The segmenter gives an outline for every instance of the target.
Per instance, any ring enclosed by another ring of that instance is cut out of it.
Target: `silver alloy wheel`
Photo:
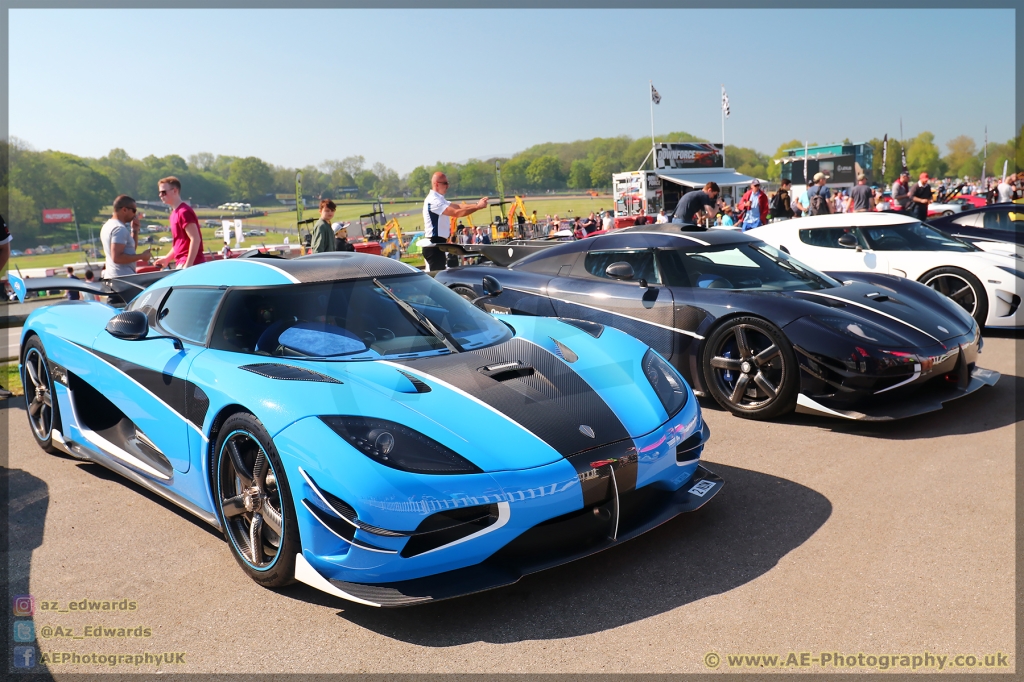
[[[256,437],[244,430],[237,430],[226,436],[219,454],[220,468],[220,483],[219,492],[226,529],[239,554],[256,570],[264,570],[273,566],[279,555],[284,527],[281,494],[276,473],[262,445]]]
[[[26,354],[24,362],[24,370],[23,383],[29,420],[37,439],[41,441],[47,441],[51,435],[53,424],[53,407],[50,377],[46,360],[38,348],[32,347]]]
[[[950,273],[945,273],[934,276],[923,283],[954,301],[973,317],[977,311],[978,301],[977,293],[969,282],[961,276]]]
[[[784,381],[786,370],[781,350],[761,329],[749,324],[738,324],[729,329],[731,333],[721,339],[710,362],[719,390],[732,405],[742,410],[749,410],[763,407],[775,400]]]

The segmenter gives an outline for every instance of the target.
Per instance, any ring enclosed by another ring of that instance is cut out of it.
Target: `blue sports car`
[[[168,273],[140,274],[94,284],[65,278],[11,279],[17,293],[68,287],[107,296],[107,302],[66,301],[34,311],[23,327],[20,364],[31,430],[43,450],[97,462],[174,502],[224,532],[231,552],[246,573],[263,586],[278,587],[297,580],[342,598],[374,606],[404,606],[509,585],[526,574],[576,559],[630,539],[711,499],[723,482],[699,463],[709,432],[689,385],[658,353],[623,332],[581,320],[488,315],[424,273],[394,260],[349,252],[293,258],[241,258]]]

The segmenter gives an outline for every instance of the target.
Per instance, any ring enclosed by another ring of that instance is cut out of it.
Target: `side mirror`
[[[482,287],[485,293],[489,296],[499,296],[503,291],[503,287],[497,279],[490,275],[485,275],[482,279]]]
[[[149,329],[148,319],[145,313],[138,311],[126,311],[116,315],[109,320],[105,328],[108,333],[119,339],[133,341],[146,339]]]
[[[182,341],[175,336],[148,336],[149,328],[147,315],[141,311],[126,311],[116,315],[109,320],[105,328],[107,332],[116,338],[128,341],[134,341],[164,339],[168,339],[172,341],[175,349],[181,351],[183,347]]]
[[[606,267],[605,274],[611,278],[625,280],[632,279],[634,276],[634,271],[631,265],[626,262],[615,262]]]
[[[854,248],[858,247],[858,243],[856,237],[851,234],[847,233],[839,237],[838,241],[839,245],[848,248]]]

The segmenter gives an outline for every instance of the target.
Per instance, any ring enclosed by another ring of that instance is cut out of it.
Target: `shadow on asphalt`
[[[892,440],[909,440],[978,433],[993,430],[1024,420],[1024,415],[1017,415],[1016,397],[1024,394],[1024,377],[1003,374],[995,386],[983,387],[974,393],[946,403],[941,410],[909,418],[887,422],[859,422],[793,413],[780,422],[788,424],[817,427],[846,434]]]
[[[515,585],[466,597],[401,609],[378,609],[341,602],[300,584],[282,591],[286,596],[335,608],[344,607],[338,616],[387,637],[422,646],[445,647],[480,641],[494,643],[573,637],[607,630],[654,616],[745,584],[770,571],[782,557],[805,542],[827,521],[833,505],[822,494],[789,480],[744,469],[709,463],[708,467],[727,482],[721,493],[701,510],[681,516],[625,544],[557,568],[527,576]]]
[[[25,622],[35,619],[30,615],[14,615],[21,602],[17,597],[31,595],[30,584],[32,553],[42,542],[49,501],[48,486],[44,481],[23,470],[0,468],[0,483],[4,490],[7,541],[4,548],[7,552],[6,563],[5,603],[9,604],[7,632],[13,634],[9,654],[11,658],[4,657],[10,667],[5,673],[29,673],[24,679],[41,680],[53,680],[46,665],[39,662],[39,649],[37,640],[24,641]],[[23,647],[31,647],[31,652],[26,652]],[[34,626],[29,630],[36,631]],[[25,667],[31,662],[31,667]]]

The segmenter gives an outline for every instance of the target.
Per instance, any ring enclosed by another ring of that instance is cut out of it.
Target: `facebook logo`
[[[13,637],[15,642],[31,642],[35,640],[34,623],[30,620],[24,620],[22,621],[15,621],[13,627]]]
[[[18,646],[13,649],[14,666],[17,668],[31,668],[35,666],[35,659],[36,651],[34,646]]]

